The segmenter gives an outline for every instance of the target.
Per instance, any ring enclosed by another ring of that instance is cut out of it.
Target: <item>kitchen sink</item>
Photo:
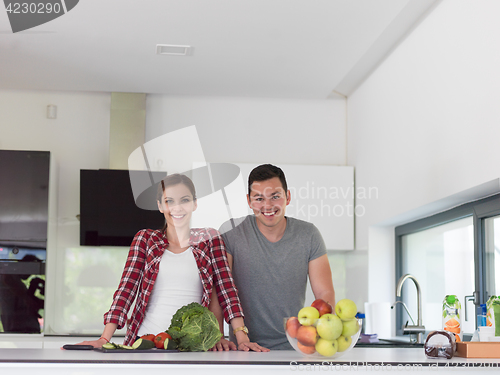
[[[378,342],[370,343],[360,342],[356,343],[355,347],[360,347],[381,348],[420,348],[424,346],[424,343],[410,343],[409,341],[397,340],[383,339],[379,339]]]

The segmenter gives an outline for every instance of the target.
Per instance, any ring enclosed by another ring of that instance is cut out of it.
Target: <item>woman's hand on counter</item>
[[[102,338],[100,338],[100,339],[88,341],[84,341],[76,344],[77,345],[91,345],[95,348],[101,348],[107,341]]]
[[[102,347],[105,343],[109,343],[109,341],[112,337],[117,328],[117,324],[115,323],[107,323],[101,336],[99,339],[89,341],[85,341],[75,344],[76,345],[90,345],[94,347],[95,348],[102,348]],[[109,340],[105,337],[110,337],[110,339]]]
[[[75,349],[73,348],[78,345],[87,346],[91,346],[95,348],[100,348],[108,341],[106,341],[101,338],[100,339],[89,341],[85,341],[78,343],[70,345],[66,345],[64,346],[74,347],[71,349]],[[64,347],[59,348],[62,350],[65,350],[70,348]]]

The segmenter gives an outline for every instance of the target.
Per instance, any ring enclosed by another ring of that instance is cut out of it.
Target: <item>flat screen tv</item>
[[[129,246],[135,234],[143,228],[160,229],[164,223],[164,215],[157,210],[147,210],[137,207],[133,194],[128,170],[119,170],[101,169],[97,170],[80,170],[80,246]]]

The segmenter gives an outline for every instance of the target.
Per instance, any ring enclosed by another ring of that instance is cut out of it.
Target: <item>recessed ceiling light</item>
[[[157,44],[156,47],[156,54],[161,55],[170,55],[185,56],[189,55],[192,50],[191,46],[185,45],[175,45],[161,44]]]

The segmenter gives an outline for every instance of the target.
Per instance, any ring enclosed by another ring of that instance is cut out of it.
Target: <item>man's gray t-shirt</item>
[[[245,317],[245,325],[249,328],[249,340],[270,349],[278,349],[293,350],[285,335],[283,318],[297,315],[298,311],[304,306],[308,274],[308,262],[326,254],[326,247],[320,232],[313,224],[300,220],[287,217],[287,223],[284,235],[279,241],[274,243],[267,240],[257,227],[255,215],[250,215],[237,221],[233,230],[231,222],[227,222],[222,225],[220,230],[226,245],[226,251],[233,256],[233,275]],[[232,339],[232,329],[230,335]]]

